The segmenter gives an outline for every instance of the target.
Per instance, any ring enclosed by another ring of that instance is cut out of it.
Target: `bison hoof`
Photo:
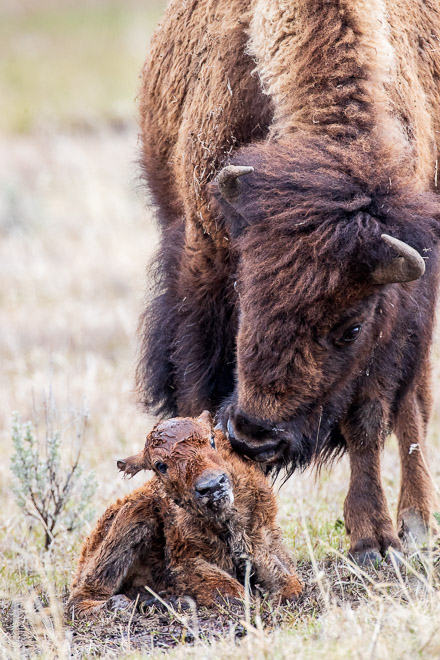
[[[418,511],[412,509],[402,513],[401,518],[399,536],[404,546],[409,552],[413,552],[419,549],[428,543],[429,537],[429,529],[424,520],[422,514]]]
[[[376,568],[381,564],[383,558],[381,554],[377,550],[373,549],[369,549],[365,550],[359,551],[354,551],[350,553],[350,557],[354,560],[354,562],[361,566],[370,567],[372,566]]]
[[[403,553],[399,550],[395,548],[390,546],[387,551],[385,556],[385,560],[390,564],[394,565],[398,567],[402,566],[404,562]]]
[[[133,605],[133,601],[126,596],[122,594],[117,594],[110,597],[107,601],[106,606],[109,611],[116,612],[121,610],[125,610]]]

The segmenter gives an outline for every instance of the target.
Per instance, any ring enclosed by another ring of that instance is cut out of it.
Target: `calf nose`
[[[226,474],[220,474],[214,476],[202,477],[196,482],[195,487],[196,496],[199,498],[208,497],[213,495],[219,491],[223,491],[229,487],[229,480]]]

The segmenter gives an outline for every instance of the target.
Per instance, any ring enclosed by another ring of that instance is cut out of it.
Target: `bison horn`
[[[383,233],[380,237],[400,255],[394,258],[391,262],[380,266],[373,272],[373,280],[375,284],[402,283],[416,280],[424,274],[425,270],[425,261],[417,251],[402,241]]]
[[[240,191],[240,185],[239,178],[245,175],[252,173],[255,169],[252,167],[230,165],[223,168],[217,176],[217,181],[219,189],[222,195],[229,203],[233,203],[238,198]]]

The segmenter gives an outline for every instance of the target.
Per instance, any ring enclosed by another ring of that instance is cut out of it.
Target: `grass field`
[[[98,515],[118,496],[142,483],[142,474],[127,482],[118,477],[114,459],[138,451],[153,420],[138,410],[132,392],[137,320],[146,288],[145,267],[158,241],[146,191],[138,181],[136,115],[137,78],[153,26],[160,14],[161,2],[93,3],[48,2],[24,5],[6,4],[7,23],[0,22],[0,97],[5,106],[0,117],[0,340],[1,377],[0,436],[2,448],[0,530],[0,656],[5,658],[124,657],[137,658],[165,653],[171,658],[440,658],[440,604],[439,577],[429,553],[414,557],[396,573],[392,565],[361,572],[346,559],[347,544],[341,517],[349,477],[346,458],[318,479],[312,474],[294,476],[279,492],[280,522],[306,585],[304,597],[295,608],[272,608],[267,602],[242,608],[185,614],[164,612],[107,614],[92,623],[70,624],[62,612],[81,542]],[[12,452],[10,421],[13,410],[36,424],[40,438],[44,436],[45,401],[51,393],[56,403],[54,422],[63,431],[62,452],[67,461],[75,449],[74,411],[89,408],[89,421],[81,457],[85,469],[96,471],[95,517],[78,535],[62,530],[48,553],[43,552],[41,526],[24,518],[11,491],[10,457]],[[439,341],[434,348],[435,409],[430,432],[430,466],[435,482],[440,485],[439,399],[440,385]],[[384,484],[392,509],[396,509],[399,469],[395,441],[390,439],[384,457]]]

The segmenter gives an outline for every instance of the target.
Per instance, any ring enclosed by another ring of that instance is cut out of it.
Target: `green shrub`
[[[72,450],[72,442],[63,444],[61,431],[53,427],[54,416],[52,407],[46,411],[45,436],[43,442],[39,439],[35,428],[31,422],[22,423],[18,413],[14,413],[12,419],[12,439],[14,450],[11,460],[11,470],[13,474],[13,482],[12,489],[17,503],[26,516],[38,521],[44,529],[44,548],[48,549],[59,532],[63,529],[69,532],[78,531],[93,515],[91,502],[96,489],[96,478],[93,472],[85,473],[79,461],[88,419],[88,413],[84,411],[76,416],[76,447]],[[65,460],[68,448],[74,458]]]

